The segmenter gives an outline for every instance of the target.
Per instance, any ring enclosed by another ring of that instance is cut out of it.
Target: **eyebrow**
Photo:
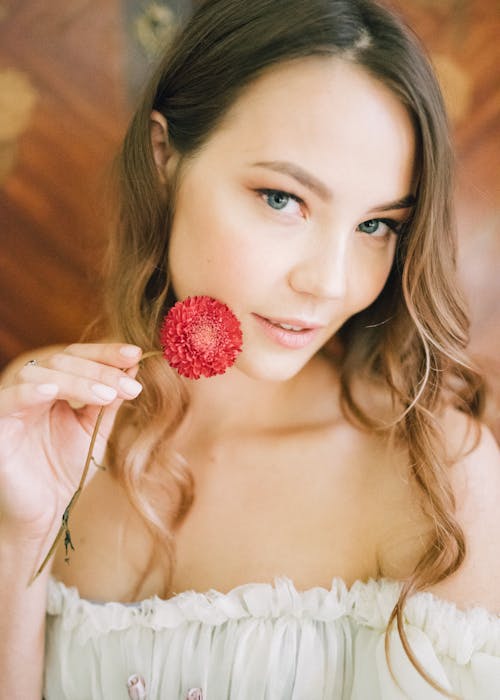
[[[261,167],[285,174],[290,176],[302,185],[319,196],[324,201],[329,201],[333,199],[333,192],[322,182],[313,175],[298,165],[287,161],[265,161],[253,163],[251,167]],[[392,202],[391,202],[369,208],[372,211],[385,211],[408,208],[416,205],[416,197],[412,194],[408,194]]]

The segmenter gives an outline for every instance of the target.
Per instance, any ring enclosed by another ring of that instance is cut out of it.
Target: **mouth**
[[[323,325],[299,319],[283,319],[267,318],[256,314],[252,314],[264,331],[267,337],[271,339],[276,343],[284,347],[291,349],[299,349],[304,347],[316,339]]]
[[[297,319],[289,319],[260,317],[272,324],[287,331],[298,332],[309,331],[324,327],[324,324],[319,323],[312,321]]]

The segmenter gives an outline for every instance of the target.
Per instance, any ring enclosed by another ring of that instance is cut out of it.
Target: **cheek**
[[[212,267],[211,276],[221,293],[228,300],[232,300],[236,306],[240,304],[254,303],[262,291],[266,296],[272,292],[282,277],[279,256],[261,241],[257,240],[254,232],[238,230],[232,235],[221,237],[221,247]]]
[[[388,278],[392,266],[395,249],[395,242],[384,252],[386,253],[374,258],[369,256],[358,263],[357,268],[351,277],[349,286],[352,306],[353,306],[352,313],[355,313],[369,306],[379,295],[382,291]]]
[[[169,267],[172,284],[177,297],[184,298],[189,295],[208,294],[227,302],[231,301],[236,291],[242,291],[250,287],[255,291],[260,279],[266,279],[266,261],[275,258],[266,255],[263,247],[259,245],[254,231],[245,230],[238,219],[232,220],[227,216],[217,216],[216,207],[204,209],[202,217],[197,212],[184,208],[182,216],[176,220],[172,229],[169,250]]]

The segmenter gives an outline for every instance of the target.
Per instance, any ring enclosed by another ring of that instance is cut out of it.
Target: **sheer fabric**
[[[203,700],[414,700],[442,700],[445,696],[432,688],[415,670],[404,652],[396,630],[391,635],[391,662],[399,687],[392,678],[384,653],[384,631],[402,584],[387,579],[356,582],[349,590],[341,580],[333,579],[330,590],[318,587],[299,592],[288,578],[276,578],[274,584],[252,583],[242,585],[225,594],[212,590],[206,593],[187,591],[165,600],[154,597],[135,604],[101,603],[80,599],[77,590],[50,579],[47,611],[45,700],[127,700],[127,679],[137,673],[144,681],[147,700],[185,700],[192,689],[201,689]],[[406,605],[406,629],[412,648],[425,669],[444,687],[465,700],[498,700],[500,696],[500,618],[479,607],[461,611],[453,604],[427,593],[418,593]]]

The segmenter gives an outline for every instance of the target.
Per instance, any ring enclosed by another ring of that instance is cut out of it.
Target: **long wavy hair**
[[[408,596],[447,577],[458,569],[465,556],[465,538],[455,515],[455,500],[447,475],[450,462],[436,418],[446,401],[473,418],[482,414],[484,399],[483,381],[467,358],[468,320],[456,279],[456,248],[452,210],[453,159],[446,113],[438,83],[419,41],[397,15],[372,0],[204,0],[165,52],[132,120],[117,162],[118,214],[110,249],[107,295],[109,329],[113,337],[150,349],[163,317],[175,300],[168,275],[169,234],[183,165],[199,151],[221,123],[228,110],[249,84],[276,64],[308,56],[333,56],[356,64],[391,90],[411,115],[417,138],[418,191],[414,214],[399,237],[393,266],[383,291],[370,307],[350,318],[335,336],[336,351],[329,344],[322,350],[337,366],[341,381],[341,405],[347,418],[366,429],[376,430],[407,447],[410,470],[433,530],[427,549],[403,585],[386,632],[386,654],[391,626],[396,625],[408,657],[424,678],[439,689],[412,652],[404,627],[403,609]],[[179,376],[160,358],[150,358],[141,370],[144,390],[139,398],[121,409],[110,445],[111,468],[165,556],[165,597],[169,597],[175,562],[175,529],[194,501],[194,483],[188,464],[173,450],[173,438],[189,404]],[[150,140],[150,111],[159,110],[167,119],[170,143],[180,156],[178,169],[167,187],[159,183]],[[384,387],[395,408],[394,420],[384,423],[361,406],[352,387],[360,374]],[[134,589],[136,596],[148,571]]]

